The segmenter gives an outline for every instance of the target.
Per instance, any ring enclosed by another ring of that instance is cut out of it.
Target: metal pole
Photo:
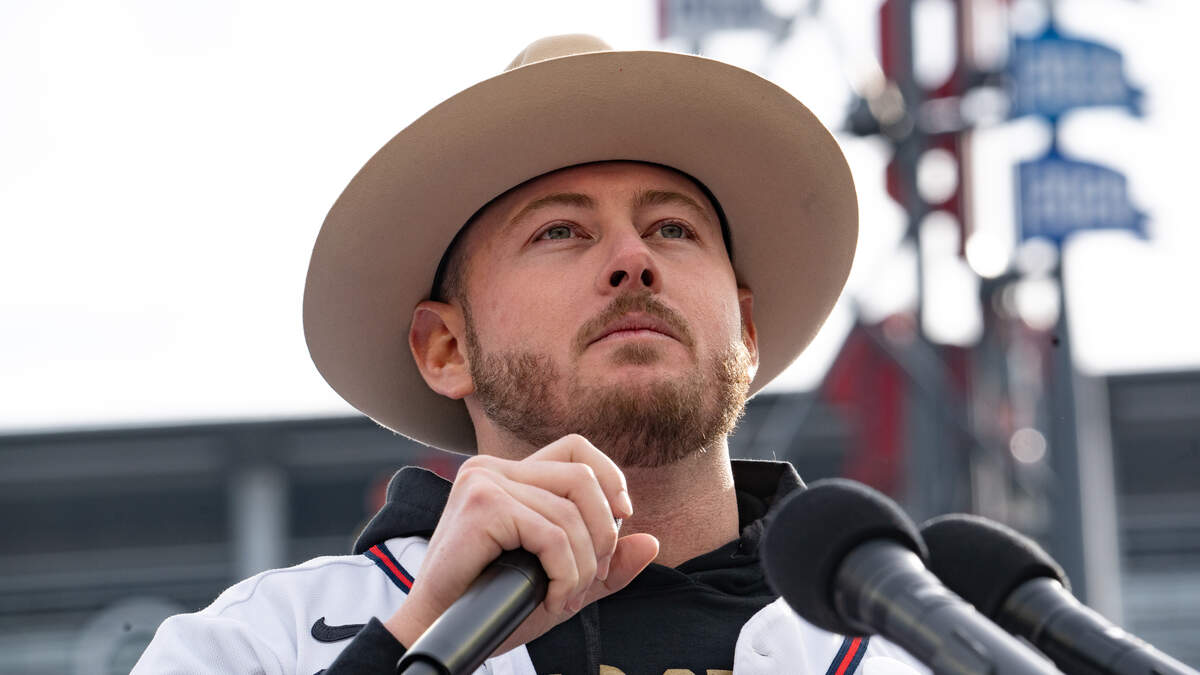
[[[1064,569],[1072,582],[1072,587],[1081,601],[1088,602],[1089,581],[1084,556],[1084,540],[1075,398],[1073,389],[1075,374],[1073,363],[1061,261],[1054,271],[1060,300],[1058,321],[1055,329],[1049,381],[1048,462],[1055,477],[1054,487],[1050,495],[1053,516],[1052,537],[1049,546],[1052,554]]]
[[[235,579],[246,578],[265,570],[282,566],[286,562],[287,522],[287,486],[285,474],[279,467],[267,464],[255,464],[238,467],[231,481],[231,513],[233,536],[233,575]]]

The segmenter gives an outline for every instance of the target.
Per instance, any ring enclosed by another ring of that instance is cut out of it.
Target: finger
[[[583,437],[577,434],[570,434],[548,445],[529,456],[526,460],[549,460],[563,462],[575,462],[585,464],[591,468],[611,506],[613,514],[620,518],[629,518],[633,511],[624,475],[617,464]]]
[[[571,600],[579,599],[596,577],[598,566],[597,556],[592,544],[592,540],[580,511],[572,501],[537,487],[510,480],[501,476],[497,476],[498,484],[511,494],[514,498],[563,530],[569,542],[576,567],[578,582],[570,593]]]
[[[549,579],[549,584],[544,604],[547,611],[557,615],[563,612],[567,602],[575,598],[580,584],[578,568],[568,536],[563,529],[531,508],[513,499],[515,503],[510,517],[512,525],[516,528],[521,547],[537,556]]]
[[[483,552],[485,559],[469,576],[471,580],[502,551],[523,548],[537,556],[550,581],[546,598],[547,610],[558,613],[579,583],[577,567],[569,538],[563,529],[513,496],[498,483],[503,478],[474,465],[465,476],[461,471],[447,506],[455,511],[442,519],[442,524],[449,525],[449,531],[480,533],[470,537],[474,541],[463,542],[467,546],[482,545],[496,552]],[[438,529],[431,541],[431,545],[442,536],[455,537]],[[455,562],[447,559],[446,564],[451,568],[455,568]],[[469,582],[463,580],[459,595]]]
[[[611,504],[605,496],[591,467],[585,464],[555,461],[535,461],[527,460],[516,462],[497,459],[493,461],[476,462],[476,467],[492,471],[512,481],[534,486],[572,502],[581,515],[591,539],[592,547],[599,559],[608,556],[614,552],[618,534]]]
[[[585,595],[585,605],[618,591],[625,587],[657,557],[659,550],[659,542],[654,536],[646,533],[639,533],[623,537],[619,540],[607,579],[594,581]]]

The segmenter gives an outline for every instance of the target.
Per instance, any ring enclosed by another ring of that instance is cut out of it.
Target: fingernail
[[[620,511],[617,515],[623,518],[630,517],[633,513],[633,506],[629,495],[627,491],[621,490],[617,496],[617,504]]]
[[[598,562],[598,566],[597,577],[602,581],[607,579],[609,573],[612,557],[612,553],[601,558]]]
[[[576,613],[582,608],[585,598],[582,594],[570,602],[569,608],[571,613]]]

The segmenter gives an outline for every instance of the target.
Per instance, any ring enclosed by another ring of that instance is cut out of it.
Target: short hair
[[[465,302],[464,288],[466,275],[465,238],[468,231],[487,207],[501,197],[497,197],[486,204],[474,213],[455,235],[439,262],[431,290],[430,299],[439,302],[448,302],[454,298]]]
[[[440,302],[447,302],[453,299],[466,303],[465,287],[466,271],[465,238],[468,232],[482,214],[493,204],[531,181],[554,172],[547,172],[513,187],[489,201],[477,210],[457,232],[440,260],[436,270],[429,299]],[[655,163],[630,160],[663,168],[683,176],[696,186],[709,201],[717,215],[725,248],[732,264],[734,258],[730,230],[724,211],[713,193],[701,182],[689,174],[669,166]],[[599,162],[590,162],[561,169],[571,168]]]

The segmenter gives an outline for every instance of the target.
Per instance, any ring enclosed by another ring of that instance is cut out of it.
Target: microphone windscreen
[[[799,615],[818,627],[838,634],[851,635],[859,633],[839,616],[833,601],[837,573],[842,561],[854,548],[871,540],[891,540],[911,550],[923,559],[927,558],[926,550],[914,523],[891,499],[866,485],[845,479],[826,479],[815,483],[787,497],[768,518],[768,524],[760,548],[762,563],[769,583]]]
[[[973,605],[986,616],[995,619],[1007,596],[1024,582],[1041,577],[1056,579],[1069,589],[1069,583],[1063,569],[1035,542],[1006,526],[982,517],[964,514],[952,514],[931,519],[922,526],[921,532],[930,553],[930,568],[946,586]]]

